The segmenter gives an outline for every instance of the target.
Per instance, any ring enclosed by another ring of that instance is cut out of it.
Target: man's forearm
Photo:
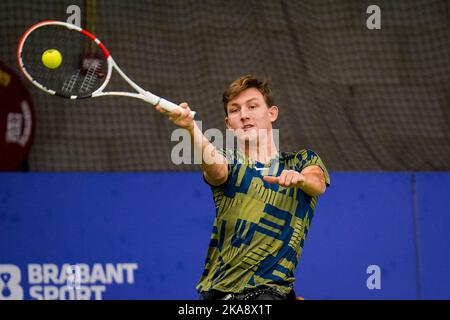
[[[194,122],[194,126],[189,131],[191,138],[192,145],[194,149],[194,154],[200,154],[202,163],[201,166],[203,171],[207,176],[209,178],[213,180],[223,180],[223,178],[227,176],[227,165],[225,157],[218,153],[216,149],[212,144],[203,134],[196,124]]]
[[[326,184],[324,179],[323,174],[315,173],[311,172],[309,173],[299,173],[303,176],[303,180],[297,183],[296,187],[300,188],[302,190],[307,194],[311,196],[318,196],[324,193],[326,189]]]

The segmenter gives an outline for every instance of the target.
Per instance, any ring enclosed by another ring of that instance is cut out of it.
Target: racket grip
[[[173,103],[169,101],[162,98],[161,98],[158,104],[164,109],[168,111],[171,111],[177,109],[183,110],[180,106]],[[191,111],[191,116],[194,117],[196,112],[195,111]]]

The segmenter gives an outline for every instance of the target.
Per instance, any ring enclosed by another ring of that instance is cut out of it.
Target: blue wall
[[[11,264],[20,271],[20,283],[25,299],[29,299],[31,290],[39,295],[59,290],[59,297],[69,297],[61,288],[65,286],[52,280],[62,276],[50,274],[55,267],[62,274],[64,264],[86,264],[90,269],[90,276],[81,284],[93,292],[101,285],[101,299],[197,299],[195,285],[201,274],[214,215],[214,206],[209,188],[204,184],[199,173],[79,174],[16,174],[2,173],[0,177],[0,277],[0,299],[9,295],[4,290],[4,282],[14,291],[14,281],[4,276]],[[450,202],[449,197],[450,173],[427,174],[387,173],[338,173],[331,176],[332,185],[320,199],[297,271],[296,291],[298,295],[311,299],[450,299]],[[381,289],[368,290],[365,282],[369,276],[366,271],[368,265],[378,265],[381,269]],[[35,264],[47,269],[47,281],[30,281],[31,275],[27,273]],[[117,277],[119,264],[134,264],[138,267]],[[116,281],[111,281],[106,274],[109,267],[116,269]]]

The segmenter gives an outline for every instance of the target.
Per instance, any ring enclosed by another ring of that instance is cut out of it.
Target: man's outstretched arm
[[[208,183],[215,186],[221,185],[227,180],[228,174],[228,167],[226,158],[220,154],[207,138],[203,134],[196,124],[190,113],[190,109],[187,103],[181,103],[180,106],[183,110],[183,111],[176,109],[171,112],[165,110],[158,105],[154,106],[156,110],[169,118],[169,120],[179,127],[187,130],[191,137],[191,142],[196,153],[201,154],[202,163],[201,165],[204,176]]]

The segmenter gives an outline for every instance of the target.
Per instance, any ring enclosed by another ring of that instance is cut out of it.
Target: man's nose
[[[249,117],[249,113],[247,109],[245,108],[241,108],[241,114],[240,112],[241,118],[242,119],[248,119]]]

